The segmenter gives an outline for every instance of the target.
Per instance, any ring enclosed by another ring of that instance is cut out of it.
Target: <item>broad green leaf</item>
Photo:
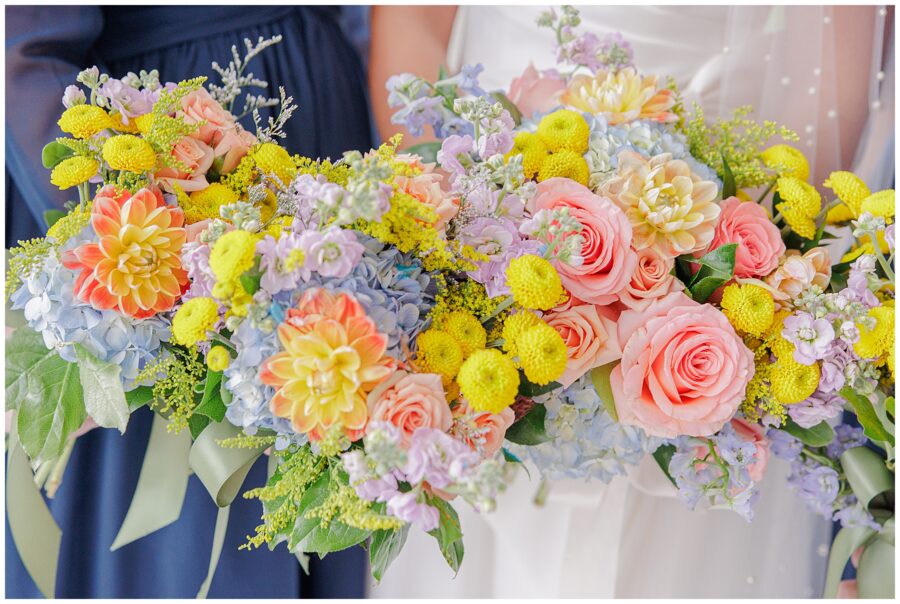
[[[545,426],[546,408],[541,404],[535,404],[535,406],[523,417],[511,425],[506,433],[505,438],[511,442],[523,445],[536,445],[550,440],[550,438],[546,433]]]
[[[14,331],[6,342],[5,372],[6,404],[8,409],[16,409],[20,400],[25,396],[26,373],[43,359],[58,356],[55,350],[48,350],[41,335],[28,327],[23,327]]]
[[[590,375],[593,385],[608,414],[611,416],[614,421],[618,421],[617,411],[610,383],[610,374],[617,364],[617,362],[613,362],[593,369]]]
[[[895,411],[895,401],[894,397],[888,397],[885,402],[886,409],[890,416],[896,418]]]
[[[725,199],[736,195],[737,189],[734,176],[732,171],[724,154],[722,154],[723,182],[722,198]]]
[[[721,246],[692,261],[697,263],[715,270],[715,271],[732,275],[735,264],[735,257],[738,243],[729,243]]]
[[[519,395],[529,398],[533,398],[553,391],[561,387],[559,383],[554,381],[544,385],[540,385],[532,383],[525,377],[524,372],[520,370],[519,373],[520,378]]]
[[[202,432],[211,422],[210,418],[204,415],[193,413],[188,419],[188,427],[192,437],[195,441]]]
[[[125,433],[129,417],[129,408],[126,399],[121,379],[121,369],[119,365],[102,361],[98,359],[81,345],[76,343],[74,345],[78,362],[79,374],[83,390],[84,406],[89,416],[101,427],[118,429],[120,433]]]
[[[518,107],[501,91],[495,91],[490,94],[504,107],[509,112],[514,122],[515,126],[519,126],[522,121],[522,114]]]
[[[674,445],[670,444],[664,444],[657,448],[652,454],[654,459],[668,479],[672,482],[673,485],[676,484],[674,478],[670,475],[669,466],[676,449]]]
[[[372,575],[376,581],[380,581],[387,569],[400,553],[406,541],[410,526],[407,522],[400,529],[390,530],[378,530],[373,532],[369,548],[369,556]]]
[[[255,294],[260,289],[261,273],[248,271],[239,277],[240,282],[246,292],[251,295]]]
[[[450,503],[438,497],[430,497],[428,502],[439,510],[439,527],[429,532],[438,542],[441,552],[448,564],[454,571],[458,572],[464,555],[463,536],[458,515]]]
[[[856,414],[860,424],[863,428],[866,436],[875,441],[887,442],[893,446],[895,442],[894,437],[883,425],[878,417],[871,401],[868,397],[858,394],[850,386],[846,386],[840,390],[841,396],[847,400],[853,408]]]
[[[41,155],[42,164],[44,168],[51,169],[64,160],[74,155],[74,151],[68,147],[54,140],[43,147]]]
[[[706,302],[713,293],[729,281],[732,277],[718,276],[708,276],[701,279],[689,288],[692,299],[700,303]]]
[[[193,410],[195,415],[199,414],[207,417],[217,422],[221,421],[225,418],[226,408],[221,396],[221,392],[222,372],[208,371],[205,381],[203,396],[199,405]]]
[[[408,147],[404,150],[406,153],[419,155],[424,163],[432,163],[437,162],[437,154],[441,147],[441,143],[437,142],[426,142]]]
[[[299,513],[289,539],[289,547],[291,551],[298,551],[322,554],[343,550],[360,543],[370,536],[371,531],[354,528],[336,520],[330,522],[327,529],[322,528],[319,518],[305,519],[304,514],[322,504],[328,496],[331,489],[332,473],[325,471],[304,493],[299,502]]]
[[[830,425],[824,421],[810,428],[804,428],[795,423],[789,416],[781,429],[793,436],[805,444],[811,447],[820,447],[828,445],[834,438],[834,432]]]
[[[151,403],[153,399],[153,394],[152,387],[146,386],[140,386],[125,393],[126,400],[128,404],[129,409],[132,413],[143,406]]]
[[[67,214],[65,211],[56,209],[52,209],[44,211],[43,216],[45,222],[48,229],[54,225],[58,220],[66,216]]]
[[[688,287],[693,299],[699,302],[704,302],[720,287],[732,279],[734,267],[737,244],[726,244],[693,261],[701,265],[700,269],[693,277],[689,283]]]

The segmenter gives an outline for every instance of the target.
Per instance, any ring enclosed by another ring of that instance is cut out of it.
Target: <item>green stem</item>
[[[49,478],[45,486],[46,493],[48,498],[53,498],[62,482],[62,477],[73,450],[76,438],[69,438],[58,460],[53,464],[53,468]]]
[[[543,507],[546,503],[550,490],[550,483],[546,477],[542,477],[533,501],[536,506]]]
[[[894,282],[894,273],[890,266],[890,265],[880,249],[880,245],[877,238],[877,233],[873,233],[871,236],[873,243],[873,250],[889,281]]]
[[[761,204],[766,197],[771,191],[775,185],[777,181],[773,179],[757,200],[757,204]],[[780,216],[780,213],[777,215]]]
[[[482,320],[482,323],[485,323],[490,320],[494,318],[507,309],[513,305],[514,301],[513,296],[507,296],[507,298],[502,301],[489,316]]]

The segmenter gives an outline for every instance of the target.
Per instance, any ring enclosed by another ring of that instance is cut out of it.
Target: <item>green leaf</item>
[[[380,581],[387,569],[400,553],[406,541],[411,526],[407,523],[397,530],[378,530],[373,532],[369,548],[369,556],[372,575],[376,581]]]
[[[220,422],[225,419],[226,407],[221,396],[222,372],[208,371],[205,381],[203,396],[193,413],[201,415],[211,419],[216,422]]]
[[[701,257],[692,261],[700,264],[701,268],[693,277],[688,285],[692,297],[695,301],[704,302],[720,287],[732,279],[735,261],[735,254],[738,244],[725,244]]]
[[[450,77],[449,73],[444,65],[440,65],[438,70],[438,74],[437,81],[439,81],[447,79]]]
[[[611,416],[614,421],[618,422],[617,412],[613,395],[610,383],[610,376],[612,371],[618,363],[614,362],[592,369],[590,375],[593,385],[608,414]]]
[[[193,413],[188,419],[188,426],[192,437],[195,441],[202,432],[211,422],[210,418],[204,415]]]
[[[540,385],[532,383],[525,377],[524,372],[520,370],[519,373],[520,378],[519,395],[529,398],[533,398],[553,391],[561,387],[560,383],[554,381],[544,385]]]
[[[404,152],[411,154],[419,155],[424,163],[432,163],[437,162],[437,154],[441,147],[441,142],[424,142],[407,148]]]
[[[371,535],[371,531],[354,528],[336,520],[330,522],[327,529],[321,527],[320,519],[316,518],[306,519],[304,513],[322,504],[330,493],[332,476],[331,472],[326,471],[305,491],[299,502],[299,514],[289,538],[289,550],[294,551],[299,551],[311,553],[325,554],[345,549],[362,542]]]
[[[261,273],[249,271],[239,277],[240,282],[246,292],[251,295],[255,294],[260,289]]]
[[[430,497],[428,503],[437,508],[439,512],[439,527],[429,532],[438,542],[440,550],[448,564],[454,571],[458,573],[464,555],[463,536],[458,515],[450,503],[438,497]]]
[[[734,175],[723,152],[722,156],[723,182],[722,198],[725,199],[736,195],[737,189]]]
[[[58,356],[55,350],[48,350],[41,335],[28,327],[22,327],[13,332],[6,342],[5,372],[6,404],[8,409],[15,409],[21,399],[25,397],[26,376],[27,372],[44,358]]]
[[[126,400],[128,404],[129,409],[132,413],[143,406],[151,403],[153,399],[153,392],[152,387],[146,386],[140,386],[130,391],[125,393]]]
[[[523,417],[511,425],[505,436],[506,440],[517,444],[526,445],[535,445],[552,440],[546,433],[545,426],[546,408],[541,404],[535,404],[535,406]]]
[[[121,379],[121,366],[99,360],[80,344],[76,343],[74,347],[78,361],[79,375],[83,390],[84,406],[89,416],[101,427],[118,429],[120,433],[125,433],[129,417],[129,408],[126,399]]]
[[[45,222],[48,229],[54,225],[58,220],[66,216],[67,214],[66,212],[61,210],[55,209],[50,209],[43,212],[43,218]]]
[[[676,450],[674,445],[670,444],[664,444],[657,448],[652,454],[654,459],[668,479],[672,482],[673,485],[676,484],[674,479],[669,471],[669,467],[672,458]]]
[[[710,268],[718,272],[725,273],[732,275],[734,271],[736,250],[739,245],[736,243],[729,243],[712,250],[699,258],[693,259],[694,262]]]
[[[501,91],[495,91],[489,94],[497,101],[509,112],[516,126],[519,126],[522,122],[522,114],[518,107]]]
[[[824,421],[810,428],[804,428],[800,426],[788,416],[783,426],[781,429],[798,439],[805,444],[812,447],[821,447],[830,444],[834,438],[834,432],[830,425]]]
[[[895,401],[894,397],[888,397],[885,402],[886,409],[890,416],[894,418],[896,417],[895,412]]]
[[[74,151],[68,147],[57,142],[53,141],[43,147],[41,155],[42,164],[44,168],[51,169],[64,160],[74,155]]]
[[[858,394],[850,386],[846,386],[840,390],[841,396],[847,400],[852,406],[863,429],[866,436],[875,441],[888,442],[892,447],[895,442],[894,436],[885,428],[878,417],[871,401],[868,397]]]

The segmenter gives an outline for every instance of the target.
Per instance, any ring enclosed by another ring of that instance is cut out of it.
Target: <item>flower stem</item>
[[[873,240],[873,250],[878,261],[882,267],[888,279],[892,282],[894,281],[894,273],[889,263],[881,251],[877,238],[877,234],[873,234],[872,238]]]
[[[53,469],[45,486],[45,490],[48,498],[54,498],[57,491],[62,481],[62,477],[69,460],[75,444],[76,438],[69,438],[63,450],[61,455],[53,465]]]

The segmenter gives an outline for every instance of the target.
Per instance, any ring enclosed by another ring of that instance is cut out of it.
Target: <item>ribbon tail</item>
[[[217,441],[241,435],[240,429],[226,421],[210,425],[201,432],[191,447],[189,457],[190,467],[200,479],[218,506],[222,508],[230,505],[237,495],[254,462],[264,452],[264,447],[251,448],[225,448],[220,446]]]
[[[875,531],[868,527],[860,526],[851,528],[843,528],[837,534],[832,545],[827,567],[825,587],[823,597],[831,599],[836,597],[839,584],[845,567],[853,552],[865,542]]]
[[[200,587],[196,597],[198,599],[206,599],[208,592],[218,564],[225,539],[230,511],[230,506],[220,507],[218,511],[214,532],[213,541],[207,576]]]

